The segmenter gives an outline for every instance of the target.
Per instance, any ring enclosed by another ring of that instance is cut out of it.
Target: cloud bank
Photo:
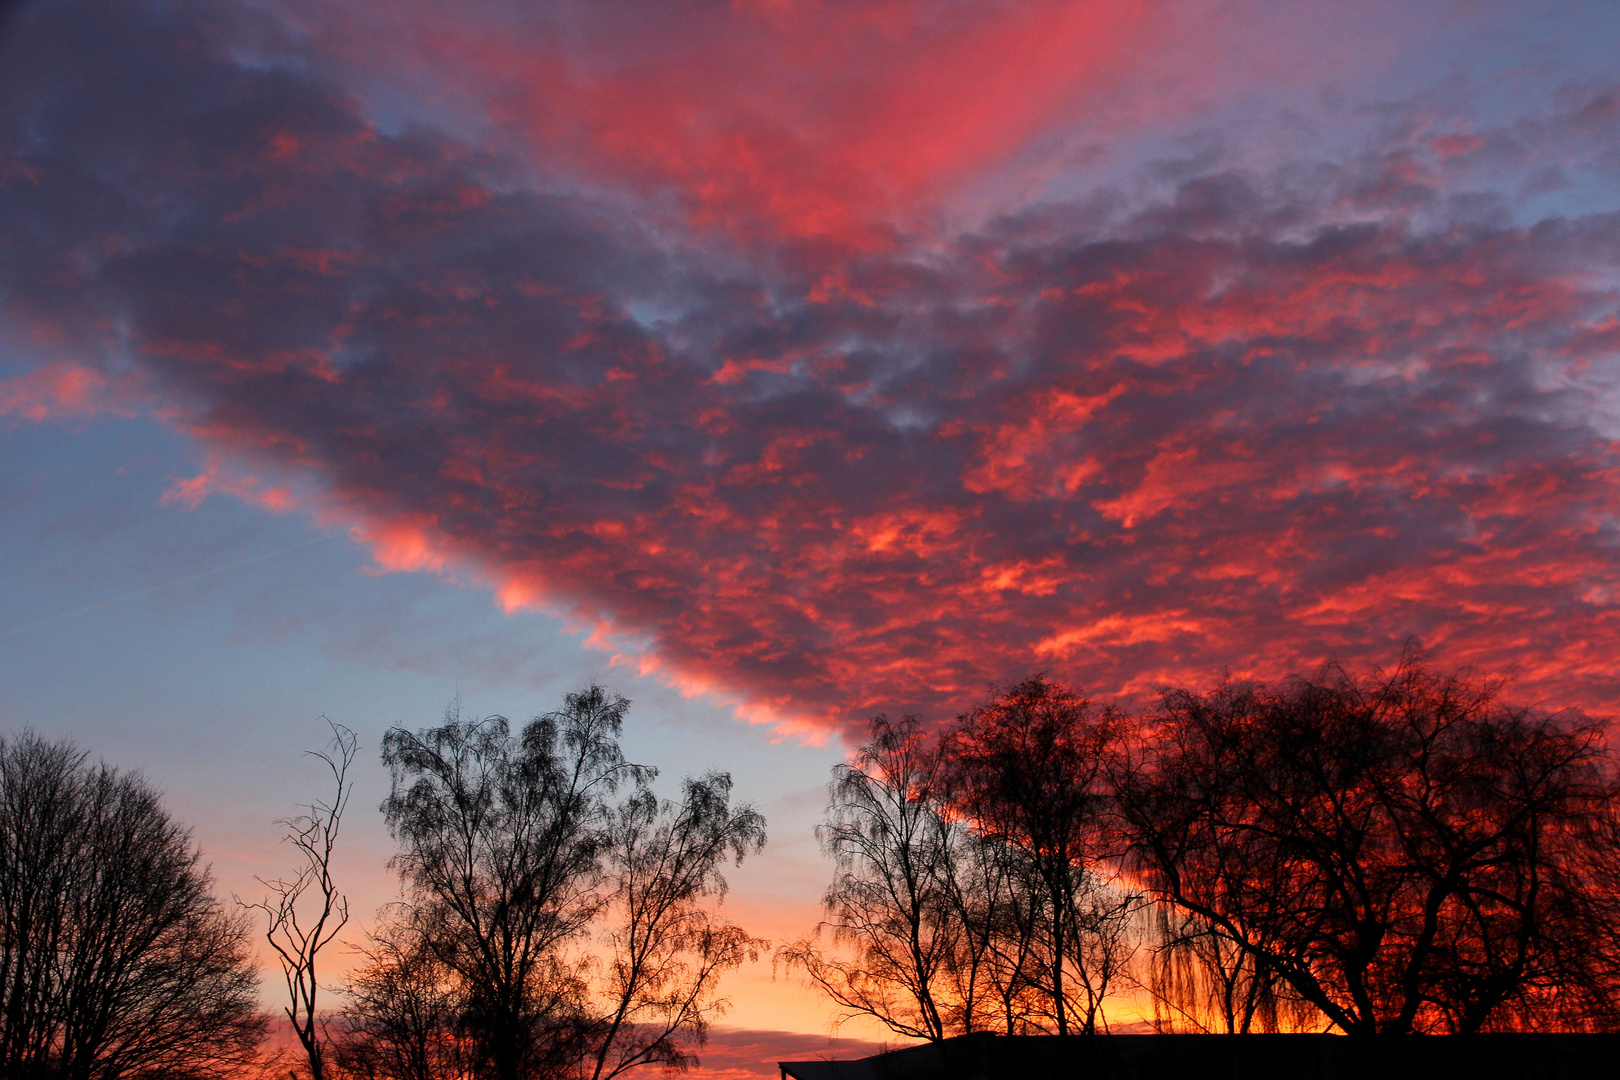
[[[645,670],[787,727],[842,728],[879,709],[949,716],[997,682],[1048,669],[1102,696],[1232,673],[1274,677],[1324,659],[1387,661],[1413,635],[1449,662],[1516,667],[1522,693],[1603,711],[1620,705],[1616,562],[1620,214],[1582,194],[1620,155],[1620,88],[1561,83],[1513,116],[1474,114],[1443,90],[1345,109],[1347,137],[1325,137],[1296,115],[1263,140],[1235,127],[1185,126],[1199,76],[1165,89],[1162,31],[1142,5],[920,3],[550,6],[522,25],[496,7],[459,22],[424,4],[386,36],[343,7],[42,3],[14,15],[0,74],[0,344],[15,374],[0,385],[0,413],[29,422],[140,408],[199,441],[217,466],[176,486],[181,501],[221,490],[350,525],[386,567],[471,573],[509,606],[559,609]]]

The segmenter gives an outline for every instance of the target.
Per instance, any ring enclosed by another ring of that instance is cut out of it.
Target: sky
[[[1100,699],[1147,703],[1160,686],[1390,662],[1413,640],[1443,663],[1512,673],[1517,698],[1608,715],[1620,707],[1620,487],[1620,9],[1608,3],[961,0],[119,0],[0,6],[0,728],[64,736],[157,782],[208,852],[223,890],[249,895],[284,856],[273,821],[318,794],[322,714],[357,729],[367,747],[349,853],[357,913],[390,897],[375,745],[387,726],[434,724],[448,703],[525,718],[595,679],[634,700],[625,746],[666,779],[725,768],[771,821],[771,848],[732,875],[732,915],[777,940],[807,931],[828,874],[812,838],[828,772],[878,711],[946,722],[998,684],[1043,670]],[[732,980],[739,1029],[826,1034],[826,1008],[762,964]]]

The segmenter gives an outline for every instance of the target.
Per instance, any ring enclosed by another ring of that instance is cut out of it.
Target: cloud
[[[549,174],[570,167],[591,182],[667,196],[688,224],[777,247],[796,244],[817,252],[884,249],[947,193],[966,184],[1062,116],[1092,106],[1161,32],[1162,0],[1033,0],[1020,4],[887,0],[877,3],[753,0],[723,5],[691,0],[617,0],[605,5],[543,3],[505,10],[490,4],[468,19],[464,6],[418,0],[403,11],[356,4],[326,40],[327,52],[363,81],[384,54],[424,95],[457,103],[446,111],[509,138]],[[476,73],[450,89],[436,72]],[[320,4],[311,20],[332,27],[332,5]]]
[[[125,398],[132,396],[128,387],[123,395],[112,393],[107,375],[103,371],[71,361],[58,360],[47,362],[24,373],[0,380],[0,416],[8,415],[34,422],[87,418],[101,412],[123,411]]]
[[[590,78],[534,57],[523,97],[480,102],[488,126],[388,124],[338,73],[343,43],[249,9],[131,4],[85,21],[66,8],[28,9],[7,61],[0,209],[0,310],[16,350],[42,364],[2,400],[23,417],[76,399],[69,383],[134,371],[161,414],[222,462],[173,490],[181,501],[224,490],[347,523],[387,568],[472,574],[509,606],[559,610],[631,664],[767,722],[836,729],[883,708],[949,716],[997,681],[1045,668],[1108,695],[1231,671],[1272,677],[1323,659],[1386,660],[1413,634],[1454,662],[1518,666],[1524,691],[1603,710],[1617,705],[1615,371],[1620,216],[1537,203],[1612,159],[1617,143],[1614,87],[1576,86],[1511,120],[1469,118],[1423,97],[1373,110],[1361,142],[1259,164],[1246,146],[1146,157],[1132,184],[1015,202],[1009,213],[945,225],[938,190],[1035,140],[1077,90],[1016,12],[994,22],[973,5],[773,6],[699,18],[691,50],[642,56],[656,30]],[[766,37],[822,57],[841,41],[899,59],[891,84],[853,62],[796,99],[755,53]],[[958,67],[1006,89],[936,153],[927,110]],[[433,50],[504,70],[522,59],[497,25],[467,25]],[[1020,41],[1035,49],[1033,89],[1013,78]],[[685,65],[722,56],[713,87]],[[580,143],[550,129],[574,118],[591,129]]]

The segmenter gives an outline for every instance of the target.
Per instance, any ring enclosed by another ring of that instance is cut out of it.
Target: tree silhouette
[[[939,755],[914,716],[894,722],[881,715],[872,720],[869,741],[856,752],[852,763],[835,766],[827,817],[817,831],[823,849],[835,862],[836,876],[823,901],[832,942],[850,952],[849,958],[825,951],[813,938],[786,945],[779,956],[793,969],[799,969],[849,1017],[862,1015],[874,1018],[899,1035],[937,1041],[968,1027],[954,1018],[950,973],[964,939],[963,925],[952,908],[948,889],[956,840],[944,814]]]
[[[685,781],[680,804],[659,800],[649,791],[639,791],[616,809],[606,829],[606,853],[611,883],[605,971],[597,981],[597,997],[605,1002],[591,1039],[593,1047],[586,1061],[592,1080],[607,1080],[647,1063],[682,1070],[695,1061],[690,1047],[704,1043],[710,1020],[726,1007],[714,997],[718,977],[770,945],[715,916],[704,903],[722,896],[727,886],[719,868],[729,858],[737,862],[764,849],[765,819],[751,806],[730,806],[731,777],[721,772]]]
[[[548,1069],[575,1052],[585,1021],[582,981],[561,961],[560,946],[583,931],[599,911],[603,828],[610,812],[609,798],[623,781],[641,785],[652,771],[625,761],[616,742],[628,702],[595,688],[569,697],[563,709],[531,722],[514,743],[505,717],[468,721],[449,711],[444,726],[415,733],[394,727],[384,737],[384,761],[393,773],[393,788],[384,805],[388,826],[401,847],[393,860],[439,961],[458,976],[464,989],[462,1025],[472,1034],[497,1080],[514,1080]]]
[[[327,750],[306,752],[324,763],[333,780],[332,799],[309,804],[304,814],[277,822],[288,830],[284,839],[294,847],[301,865],[291,878],[258,879],[272,894],[263,902],[241,905],[264,912],[267,918],[266,939],[280,961],[288,996],[284,1011],[304,1051],[311,1080],[324,1080],[327,1037],[317,1014],[318,989],[317,958],[349,921],[348,904],[332,877],[332,859],[341,822],[352,788],[348,773],[358,750],[354,731],[327,720],[333,735]]]
[[[1441,675],[1410,653],[1394,671],[1359,679],[1335,666],[1276,687],[1228,682],[1207,693],[1168,691],[1139,760],[1119,776],[1119,806],[1133,837],[1133,864],[1163,900],[1200,922],[1201,930],[1246,957],[1252,973],[1279,978],[1334,1025],[1352,1035],[1477,1031],[1526,1025],[1566,974],[1580,937],[1593,938],[1597,914],[1582,894],[1582,831],[1611,801],[1600,728],[1586,720],[1503,705],[1495,683],[1463,674]]]
[[[1411,649],[1393,671],[1356,676],[1335,665],[1273,686],[1229,680],[1206,692],[1167,688],[1157,709],[1139,716],[1090,702],[1041,675],[1002,689],[934,737],[914,717],[873,719],[870,738],[834,776],[828,813],[819,833],[837,871],[823,902],[833,947],[806,938],[778,954],[849,1016],[870,1015],[903,1036],[936,1040],[969,1031],[1088,1033],[1102,1029],[1106,999],[1123,982],[1148,989],[1161,1027],[1228,1033],[1336,1028],[1353,1035],[1520,1030],[1620,1030],[1620,778],[1601,723],[1504,702],[1500,680],[1436,670]]]
[[[126,1076],[195,1077],[244,1063],[263,1036],[264,1020],[255,1010],[256,982],[244,922],[223,912],[188,832],[164,812],[158,794],[141,777],[86,763],[86,755],[69,743],[45,741],[28,733],[0,741],[0,1075],[18,1079],[68,1077],[103,1080]]]
[[[1128,719],[1114,709],[1093,705],[1059,683],[1037,676],[996,692],[990,700],[961,717],[946,741],[954,805],[977,833],[1011,851],[1022,871],[1026,895],[1038,902],[1031,911],[1039,983],[1047,1002],[1047,1014],[1059,1034],[1096,1031],[1104,1000],[1128,969],[1134,950],[1134,924],[1143,896],[1115,879],[1109,857],[1109,767],[1128,734]]]
[[[341,1014],[335,1057],[347,1075],[384,1080],[471,1080],[476,1075],[473,1049],[458,1030],[462,996],[451,971],[442,964],[409,910],[396,906],[386,910],[361,951],[365,962],[344,988],[348,1000]]]
[[[646,1064],[684,1068],[725,1003],[715,997],[717,977],[766,945],[718,917],[713,909],[726,890],[720,864],[761,850],[765,820],[751,807],[730,805],[730,775],[715,773],[685,782],[680,803],[661,801],[648,788],[657,770],[626,761],[617,743],[629,702],[596,686],[568,696],[562,709],[530,721],[515,738],[504,717],[464,720],[453,706],[442,726],[414,733],[397,727],[386,734],[383,753],[394,779],[384,812],[399,849],[393,860],[407,895],[372,941],[370,962],[353,981],[343,1057],[356,1071],[406,1080],[447,1072],[506,1080],[579,1075],[605,1080]]]
[[[1127,730],[1123,716],[1079,699],[1060,685],[1038,677],[999,691],[941,737],[930,737],[915,717],[873,719],[870,741],[834,773],[829,811],[818,833],[838,872],[824,900],[832,951],[810,938],[789,945],[780,956],[835,1002],[846,1016],[872,1016],[900,1035],[936,1040],[972,1030],[1094,1032],[1102,1020],[1102,1004],[1128,971],[1135,944],[1132,932],[1143,897],[1120,883],[1107,857],[1109,810],[1108,764]]]

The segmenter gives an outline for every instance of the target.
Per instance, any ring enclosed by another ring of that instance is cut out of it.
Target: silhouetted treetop
[[[805,939],[782,953],[845,1011],[873,1015],[899,1033],[937,1040],[967,1031],[1096,1031],[1107,1020],[1103,1005],[1119,986],[1145,986],[1165,1029],[1236,1032],[1335,1028],[1352,1035],[1620,1027],[1620,785],[1604,725],[1580,715],[1511,704],[1498,678],[1439,670],[1411,648],[1393,670],[1355,674],[1336,664],[1274,684],[1228,679],[1209,689],[1166,688],[1155,708],[1135,713],[1091,701],[1044,675],[1002,688],[936,736],[915,718],[873,720],[870,742],[836,771],[822,842],[838,868],[825,902],[833,950]]]
[[[1117,779],[1117,804],[1132,841],[1129,865],[1166,901],[1282,979],[1333,1024],[1351,1034],[1481,1030],[1579,1021],[1588,1009],[1576,1001],[1578,960],[1597,913],[1581,916],[1588,889],[1583,838],[1614,797],[1602,727],[1577,715],[1544,713],[1502,702],[1497,683],[1464,673],[1442,674],[1410,654],[1393,671],[1358,677],[1335,665],[1275,686],[1229,681],[1205,693],[1172,689],[1145,723],[1139,752]]]
[[[263,1035],[264,1022],[256,1010],[256,978],[243,921],[224,912],[188,831],[164,811],[158,793],[139,776],[88,763],[85,754],[67,742],[49,742],[27,732],[0,740],[0,1075],[16,1079],[68,1077],[97,1080],[131,1077],[187,1078],[214,1074],[245,1062]]]
[[[759,852],[765,843],[764,818],[751,806],[731,804],[732,777],[716,772],[684,781],[680,801],[660,800],[649,786],[657,770],[627,761],[618,743],[629,701],[595,686],[567,696],[562,708],[529,721],[515,734],[504,716],[467,720],[452,706],[441,726],[415,731],[391,728],[382,745],[393,786],[382,808],[398,849],[391,864],[400,874],[405,896],[374,934],[367,964],[354,980],[340,1057],[352,1071],[390,1080],[421,1080],[448,1075],[478,1080],[529,1080],[569,1076],[606,1080],[646,1064],[684,1069],[726,1003],[716,995],[718,978],[768,945],[719,918],[716,908],[726,889],[722,865]]]

